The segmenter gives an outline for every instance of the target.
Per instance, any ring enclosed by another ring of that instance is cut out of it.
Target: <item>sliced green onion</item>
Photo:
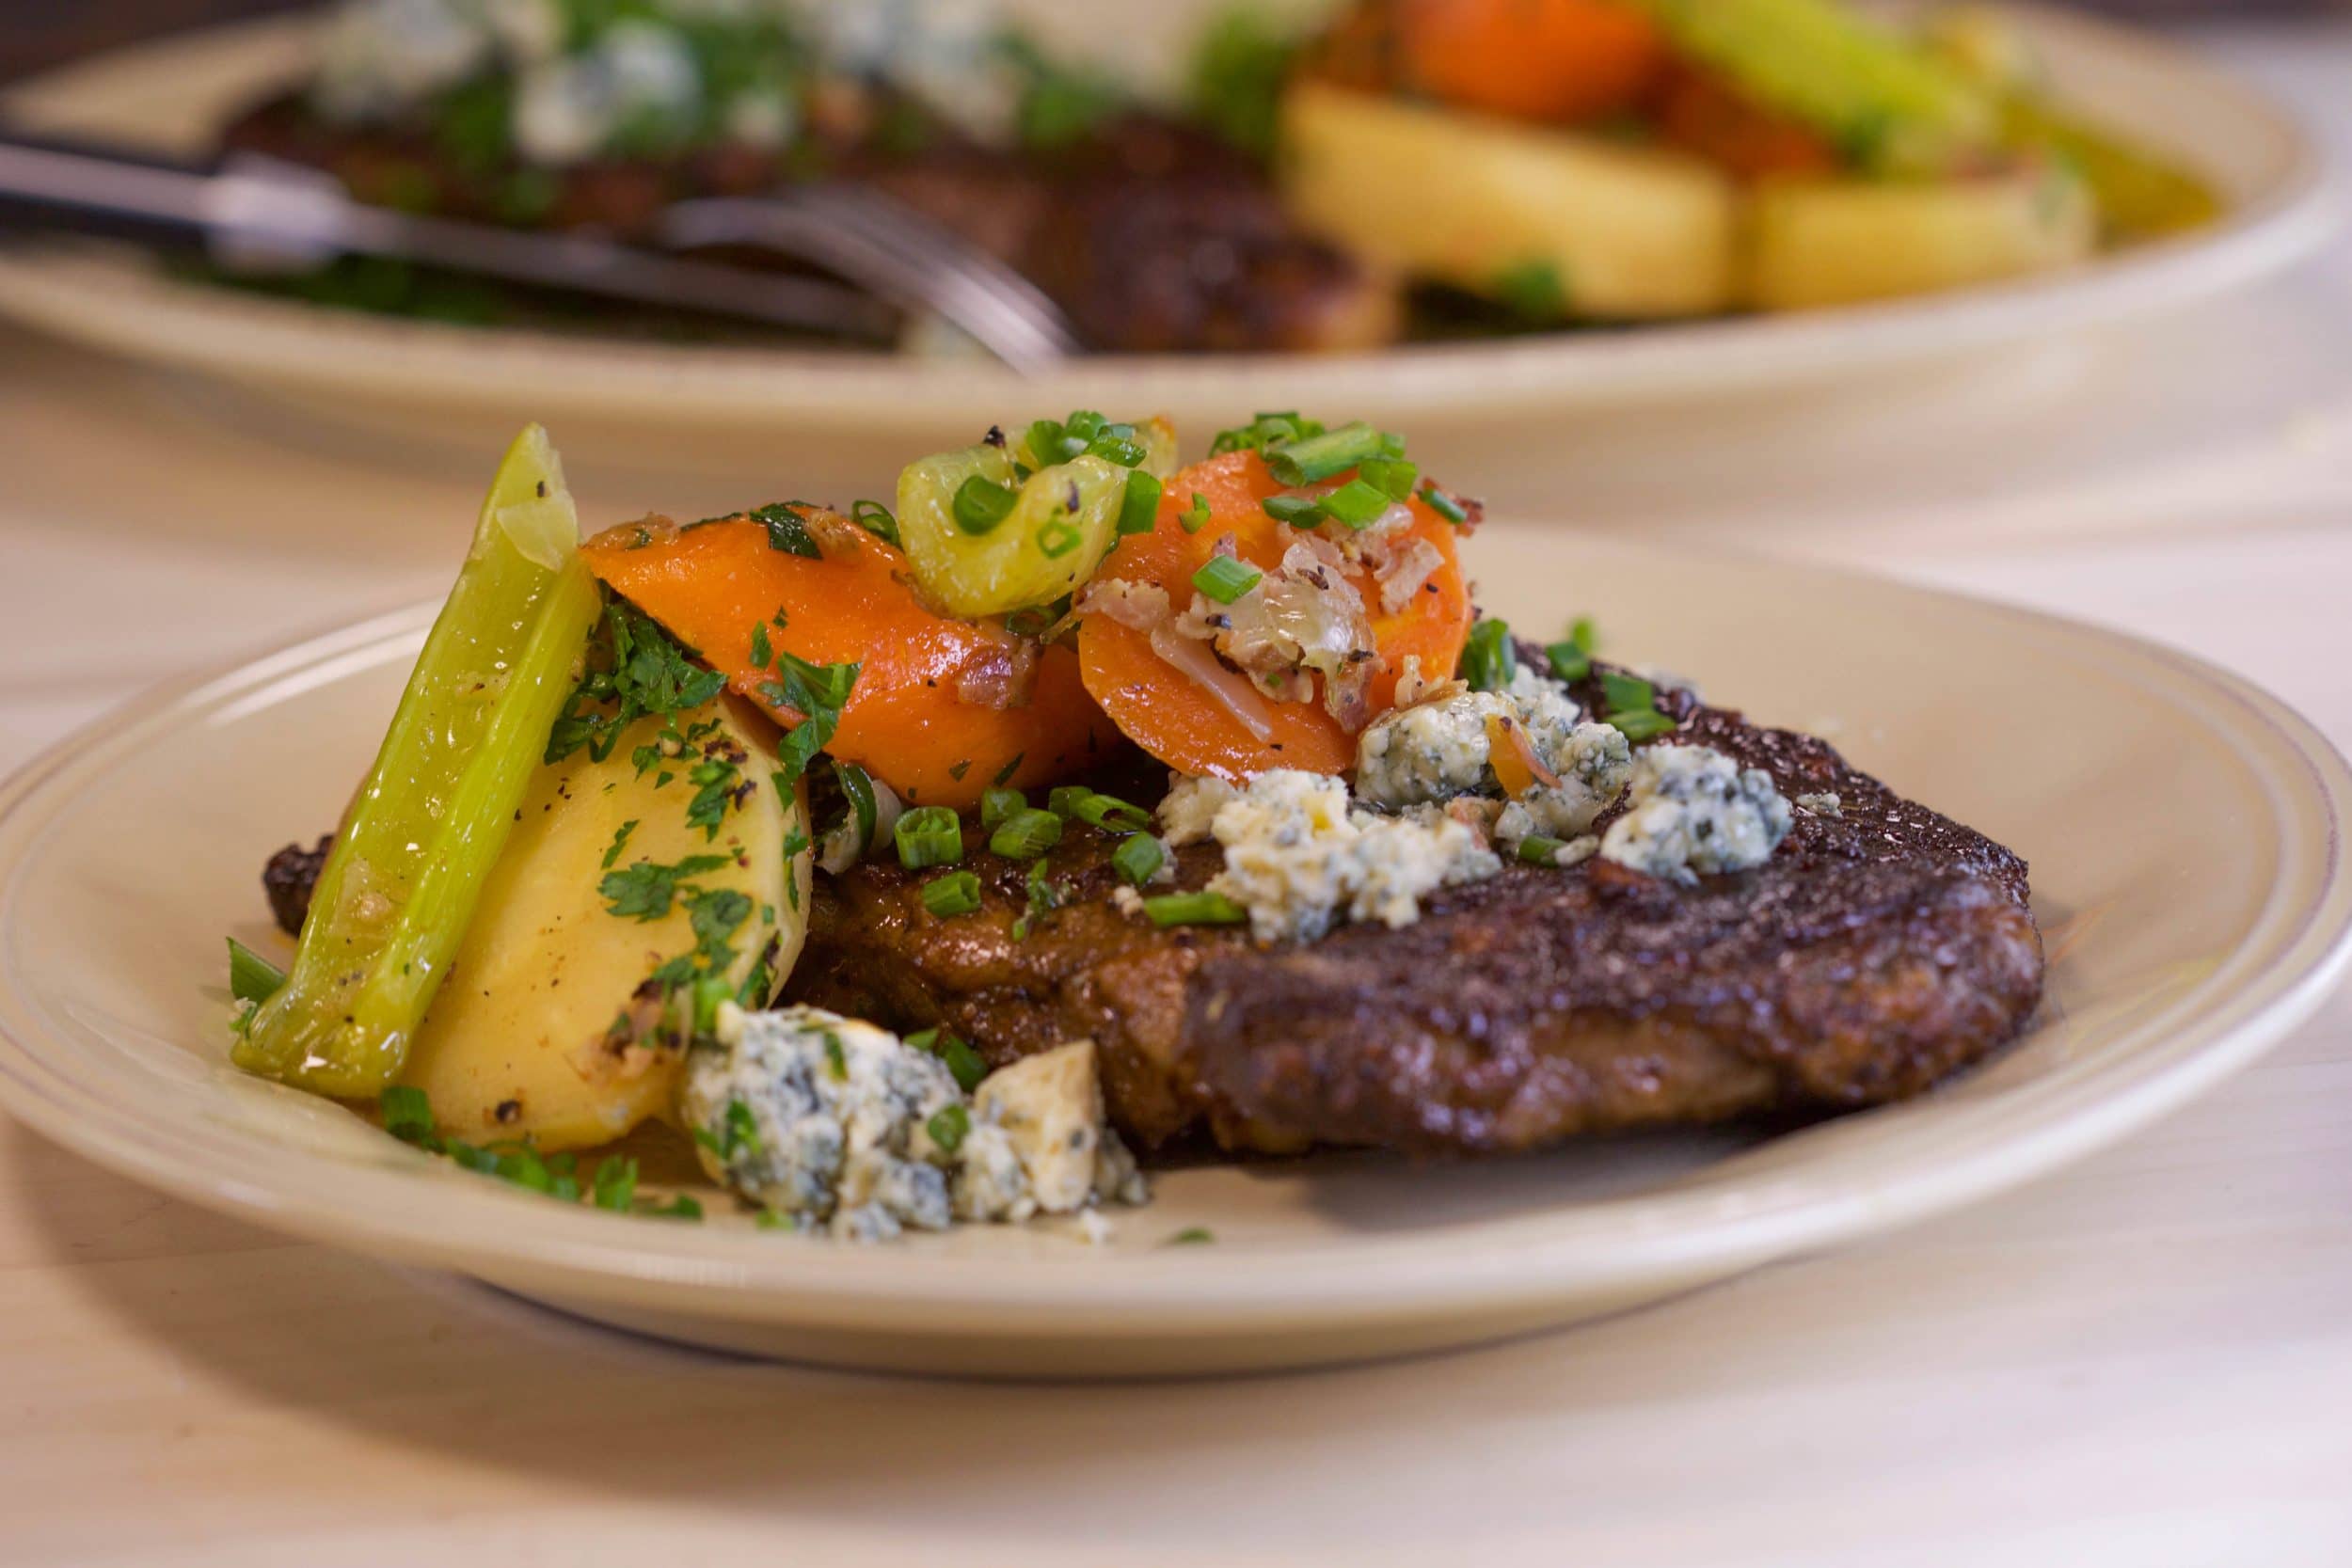
[[[1673,731],[1677,727],[1676,721],[1664,713],[1652,709],[1610,713],[1604,721],[1616,728],[1631,741],[1637,742],[1651,739]]]
[[[834,764],[835,775],[844,795],[850,803],[856,822],[858,854],[862,857],[872,845],[878,819],[877,799],[869,775],[857,765],[835,758]]]
[[[966,533],[977,536],[990,533],[1012,513],[1018,501],[1017,490],[974,474],[965,480],[956,492],[952,501],[952,512],[957,525]]]
[[[1295,485],[1315,483],[1359,465],[1366,459],[1383,456],[1387,445],[1383,434],[1361,420],[1312,436],[1292,442],[1267,454],[1267,462],[1276,478],[1284,484]]]
[[[963,1104],[952,1103],[944,1107],[928,1119],[926,1127],[932,1140],[944,1153],[953,1155],[961,1147],[971,1129],[970,1114]]]
[[[1507,623],[1491,617],[1478,621],[1471,628],[1460,662],[1459,674],[1474,690],[1496,691],[1508,686],[1518,663]]]
[[[284,972],[234,939],[227,940],[230,956],[230,986],[232,998],[241,1003],[261,1003],[273,995],[285,982]]]
[[[1393,501],[1401,502],[1409,499],[1419,479],[1418,466],[1408,461],[1398,459],[1372,459],[1359,466],[1359,477],[1378,488]]]
[[[1464,524],[1468,517],[1467,511],[1451,497],[1433,484],[1423,486],[1420,492],[1420,499],[1447,521],[1457,526]]]
[[[1130,437],[1106,434],[1092,442],[1086,450],[1089,454],[1123,467],[1136,468],[1145,460],[1146,452],[1142,445]]]
[[[1038,467],[1049,467],[1067,462],[1084,452],[1087,448],[1086,438],[1072,436],[1061,422],[1041,419],[1032,423],[1026,431],[1025,440],[1028,451]]]
[[[888,507],[870,499],[860,499],[852,502],[850,514],[850,519],[882,541],[895,546],[901,545],[901,538],[895,515]]]
[[[1519,842],[1517,852],[1519,862],[1534,865],[1555,865],[1559,851],[1565,847],[1565,841],[1542,835],[1532,835]]]
[[[1327,513],[1352,528],[1359,530],[1366,528],[1385,515],[1393,503],[1386,491],[1359,477],[1323,498],[1321,504]]]
[[[923,885],[921,896],[925,909],[935,917],[946,918],[976,912],[982,905],[977,877],[970,871],[957,871],[938,877]]]
[[[1591,673],[1591,659],[1588,652],[1571,640],[1547,645],[1545,650],[1554,675],[1562,681],[1576,681],[1585,679]]]
[[[1210,891],[1168,895],[1144,899],[1143,908],[1155,927],[1164,927],[1189,925],[1234,925],[1244,923],[1248,917],[1246,911],[1224,895]]]
[[[990,851],[1004,858],[1026,861],[1041,855],[1060,840],[1064,819],[1048,810],[1025,809],[1008,818],[995,829],[989,841]]]
[[[1211,509],[1205,496],[1198,492],[1193,492],[1190,506],[1178,515],[1179,524],[1187,534],[1197,533],[1210,521]]]
[[[1017,789],[1002,787],[992,787],[983,791],[979,807],[980,821],[983,828],[992,830],[1007,819],[1026,810],[1028,806],[1025,793]]]
[[[1073,811],[1079,818],[1092,825],[1115,832],[1137,832],[1149,827],[1152,820],[1151,814],[1139,807],[1106,794],[1089,792],[1085,798],[1073,803]]]
[[[1077,527],[1064,519],[1057,519],[1039,529],[1034,539],[1041,554],[1050,559],[1057,559],[1068,554],[1083,541],[1083,534]]]
[[[1640,712],[1654,708],[1656,702],[1655,687],[1648,680],[1613,671],[1604,673],[1601,677],[1607,706],[1613,712]]]
[[[1200,592],[1219,603],[1232,604],[1255,588],[1263,579],[1263,572],[1232,557],[1220,556],[1212,559],[1193,575],[1192,581]]]
[[[428,1146],[434,1138],[437,1124],[425,1091],[412,1085],[394,1085],[386,1088],[379,1097],[379,1109],[385,1131],[404,1142]]]
[[[942,806],[924,806],[907,812],[898,818],[894,832],[899,862],[908,870],[957,863],[962,858],[961,831],[955,813]]]
[[[1264,451],[1291,442],[1321,435],[1325,428],[1321,422],[1304,418],[1295,411],[1260,412],[1248,426],[1221,430],[1214,436],[1210,450],[1212,457],[1237,451]]]
[[[1595,652],[1599,647],[1596,624],[1591,616],[1580,616],[1572,624],[1569,634],[1569,640],[1588,654]]]
[[[1278,521],[1297,529],[1311,529],[1320,523],[1327,515],[1320,500],[1309,497],[1282,495],[1265,499],[1261,504],[1265,514]]]
[[[1112,863],[1119,874],[1130,884],[1138,887],[1148,884],[1167,861],[1167,851],[1159,840],[1148,832],[1138,832],[1122,841],[1113,854]]]
[[[1138,470],[1130,474],[1126,481],[1116,530],[1119,536],[1151,533],[1154,529],[1163,490],[1162,483],[1152,474]]]
[[[1068,817],[1075,816],[1079,803],[1093,793],[1089,788],[1077,785],[1054,786],[1049,795],[1048,809],[1057,816]]]

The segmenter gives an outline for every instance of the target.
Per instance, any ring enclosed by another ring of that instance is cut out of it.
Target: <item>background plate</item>
[[[2010,8],[2045,54],[2063,97],[2206,171],[2232,198],[2233,214],[2218,227],[2028,282],[1836,311],[1338,356],[1104,357],[1023,382],[993,365],[826,353],[651,345],[373,318],[170,281],[138,260],[83,248],[0,254],[0,312],[80,341],[152,363],[227,379],[285,409],[387,435],[472,442],[481,427],[543,420],[583,451],[626,436],[636,459],[675,467],[791,473],[805,493],[852,493],[860,476],[891,471],[906,453],[966,442],[977,406],[1025,420],[1075,407],[1170,412],[1184,427],[1206,431],[1256,408],[1336,409],[1411,430],[1418,456],[1455,473],[1519,474],[1563,412],[1647,414],[1725,398],[1937,370],[1996,348],[2041,344],[2242,287],[2291,262],[2326,237],[2328,215],[2320,151],[2290,114],[2190,52],[2109,24],[2023,5]],[[0,103],[29,125],[113,135],[182,150],[207,147],[215,125],[299,70],[307,25],[278,22],[201,34],[122,52],[11,90]],[[1138,26],[1105,29],[1084,8],[1064,36],[1107,40],[1136,61],[1167,58],[1208,0],[1137,9]],[[1533,508],[1556,499],[1493,488],[1489,500]],[[1070,13],[1080,0],[1029,0],[1025,9]]]
[[[2122,1134],[2250,1059],[2315,1006],[2352,949],[2352,895],[2338,843],[2352,771],[2301,719],[2232,675],[2143,643],[2069,623],[1851,575],[1491,529],[1472,550],[1497,610],[1535,629],[1599,606],[1613,652],[1666,661],[1763,719],[1827,732],[1863,767],[2027,854],[2055,958],[2049,1002],[2031,1035],[1986,1069],[1927,1099],[1759,1143],[1724,1133],[1590,1143],[1539,1158],[1422,1167],[1370,1156],[1179,1170],[1098,1249],[1063,1227],[983,1228],[869,1249],[719,1224],[683,1227],[565,1209],[418,1156],[330,1104],[243,1077],[225,1063],[224,932],[275,950],[256,877],[267,851],[332,821],[372,752],[431,610],[420,607],[153,696],[64,746],[0,790],[0,1101],[56,1139],[166,1190],[303,1236],[471,1275],[594,1317],[715,1345],[842,1363],[924,1370],[1055,1375],[1214,1371],[1311,1364],[1467,1342],[1647,1301],[1794,1252],[1877,1232],[2014,1184]],[[1166,1247],[1188,1226],[1209,1226],[1214,1245]]]

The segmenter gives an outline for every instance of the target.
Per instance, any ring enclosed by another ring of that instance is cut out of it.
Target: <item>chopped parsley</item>
[[[723,673],[703,668],[652,619],[617,599],[606,606],[605,668],[591,670],[574,689],[552,726],[544,760],[555,764],[584,749],[599,763],[611,755],[621,734],[641,718],[695,709],[712,701],[725,686]]]
[[[615,832],[613,840],[603,855],[600,863],[602,869],[609,871],[614,866],[632,834],[640,824],[639,819],[628,819],[621,824]]]
[[[644,922],[664,918],[671,911],[682,879],[722,868],[730,863],[724,854],[690,855],[668,866],[642,859],[625,869],[609,873],[600,879],[598,891],[610,913]]]

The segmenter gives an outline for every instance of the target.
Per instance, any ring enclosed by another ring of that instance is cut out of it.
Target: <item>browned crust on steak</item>
[[[809,943],[789,989],[794,998],[908,1028],[945,1023],[998,1063],[1083,1034],[1102,1047],[1113,1117],[1133,1138],[1155,1147],[1203,1124],[1227,1147],[1290,1149],[1320,1143],[1431,1151],[1522,1150],[1582,1132],[1854,1108],[1915,1095],[2012,1038],[2039,1005],[2043,963],[2021,859],[1846,766],[1830,746],[1669,693],[1664,705],[1687,720],[1674,742],[1709,745],[1772,774],[1786,795],[1838,792],[1842,816],[1800,814],[1788,840],[1762,869],[1682,888],[1597,860],[1565,872],[1512,865],[1495,879],[1439,895],[1408,928],[1346,927],[1311,945],[1259,948],[1232,930],[1158,931],[1110,905],[1109,837],[1074,825],[1050,863],[1076,898],[1019,942],[1009,933],[1025,894],[1023,872],[969,845],[985,894],[980,913],[939,922],[921,910],[915,878],[879,863],[819,885]],[[1214,846],[1185,851],[1177,886],[1199,887],[1220,864]]]

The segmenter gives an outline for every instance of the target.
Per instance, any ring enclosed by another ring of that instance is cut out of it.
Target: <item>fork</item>
[[[902,309],[927,309],[959,328],[1012,369],[1032,372],[1083,352],[1083,343],[1065,313],[1028,279],[959,235],[882,193],[836,183],[815,183],[770,197],[691,198],[669,206],[658,223],[660,240],[675,248],[741,245],[770,249],[834,272]]]

